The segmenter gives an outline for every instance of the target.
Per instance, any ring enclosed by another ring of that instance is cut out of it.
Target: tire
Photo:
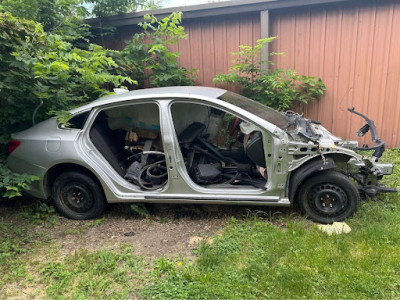
[[[299,191],[299,205],[303,213],[308,217],[316,222],[328,224],[333,222],[342,221],[352,216],[357,210],[360,204],[360,195],[356,187],[350,179],[345,175],[336,171],[328,171],[319,174],[308,179],[303,183]]]
[[[100,216],[104,210],[106,202],[104,194],[102,189],[97,182],[87,175],[79,172],[65,172],[57,177],[52,187],[52,199],[57,210],[62,214],[68,218],[77,220],[92,219]]]

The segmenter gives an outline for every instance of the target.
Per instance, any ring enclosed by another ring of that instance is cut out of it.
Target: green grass
[[[179,267],[173,264],[164,272],[155,277],[154,282],[142,291],[144,298],[200,298],[205,299],[228,298],[392,298],[400,298],[400,198],[398,194],[387,194],[376,200],[364,201],[358,213],[348,223],[353,230],[350,234],[328,236],[303,219],[288,218],[287,228],[283,229],[275,226],[273,222],[266,222],[253,217],[241,222],[234,220],[225,230],[223,235],[215,240],[211,245],[205,243],[198,249],[198,259],[196,265],[186,265]],[[395,162],[395,173],[386,179],[386,184],[395,187],[400,186],[400,149],[386,151],[385,160]]]
[[[380,221],[371,221],[366,213],[361,216],[357,216],[358,222],[349,222],[354,231],[350,235],[328,236],[313,227],[309,229],[307,223],[303,221],[290,223],[287,230],[283,230],[269,223],[253,220],[230,225],[222,237],[218,238],[212,245],[203,244],[199,251],[197,265],[181,268],[175,267],[165,272],[143,291],[144,297],[169,298],[300,298],[395,298],[400,296],[400,253],[399,249],[400,226],[385,226],[375,230]],[[392,216],[392,220],[400,224],[400,217]],[[368,210],[374,211],[378,207],[371,205]]]
[[[196,251],[197,258],[195,262],[175,259],[159,258],[152,262],[136,255],[133,249],[126,244],[115,250],[100,250],[92,252],[85,249],[77,250],[74,254],[63,257],[58,256],[58,250],[43,233],[27,231],[29,226],[39,223],[48,227],[57,223],[52,209],[41,204],[24,207],[14,223],[0,222],[0,298],[11,296],[21,296],[14,290],[1,290],[11,285],[18,287],[34,286],[29,297],[86,299],[93,298],[172,298],[176,299],[259,298],[337,298],[399,299],[400,292],[400,196],[396,194],[386,194],[374,200],[363,201],[359,212],[347,222],[353,230],[348,234],[329,236],[321,231],[311,222],[294,214],[266,214],[250,211],[244,219],[231,218],[222,235],[214,237],[212,242],[203,242]],[[393,187],[400,186],[400,148],[385,152],[384,160],[394,162],[395,173],[385,179],[385,183]],[[88,222],[83,228],[100,225],[105,219]],[[35,253],[48,252],[44,259],[35,259]]]
[[[24,213],[27,211],[24,210],[15,222],[6,222],[1,217],[0,222],[0,291],[4,284],[21,280],[28,277],[28,273],[26,270],[26,266],[27,262],[22,258],[22,255],[28,253],[42,244],[48,242],[48,237],[44,234],[40,232],[32,232],[28,229],[37,220],[35,216],[31,218],[24,218]]]
[[[147,264],[144,259],[133,254],[133,249],[128,246],[124,246],[120,251],[101,250],[91,253],[87,250],[82,250],[78,251],[73,255],[68,256],[61,262],[50,261],[40,268],[40,272],[42,276],[41,282],[46,286],[46,292],[48,297],[53,298],[60,298],[58,297],[77,299],[100,298],[108,298],[119,299],[134,298],[138,295],[135,294],[142,283],[144,271]]]

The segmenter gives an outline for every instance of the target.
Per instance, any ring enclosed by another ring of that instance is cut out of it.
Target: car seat
[[[123,176],[125,175],[125,171],[121,163],[125,159],[122,158],[124,150],[124,143],[123,136],[119,130],[111,130],[108,125],[106,112],[101,111],[98,115],[90,130],[89,135],[91,140],[94,145],[104,157],[117,172],[119,175]]]

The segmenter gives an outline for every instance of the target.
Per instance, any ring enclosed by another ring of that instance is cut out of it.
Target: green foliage
[[[117,67],[112,58],[108,57],[104,49],[100,46],[91,44],[88,51],[72,47],[72,45],[56,38],[50,40],[54,43],[52,48],[48,47],[37,53],[37,57],[31,63],[35,76],[40,81],[40,88],[36,92],[36,96],[41,99],[52,99],[52,101],[65,108],[71,103],[71,98],[76,103],[86,102],[99,96],[108,93],[104,88],[105,84],[109,84],[115,86],[119,86],[126,81],[133,85],[134,81],[119,75],[110,75],[109,71]]]
[[[27,1],[21,0],[3,0],[2,5],[6,11],[10,12],[13,16],[37,22],[42,24],[44,31],[62,35],[63,38],[71,41],[76,39],[85,37],[89,35],[88,26],[81,21],[86,17],[88,13],[84,5],[84,1],[80,0],[31,0]]]
[[[56,212],[54,207],[43,202],[36,201],[26,206],[24,206],[22,212],[18,215],[28,221],[32,224],[44,224],[44,223],[53,225],[57,223],[58,214]]]
[[[195,69],[189,70],[180,66],[177,60],[179,54],[168,49],[168,46],[173,44],[182,38],[187,38],[184,29],[181,25],[181,13],[172,13],[171,15],[160,20],[153,16],[145,15],[145,22],[139,24],[143,29],[141,33],[136,33],[121,52],[117,51],[113,51],[111,55],[120,67],[119,74],[129,77],[138,81],[138,87],[142,88],[145,87],[145,83],[148,79],[151,85],[159,87],[165,86],[192,85],[196,70]]]
[[[184,28],[180,26],[181,14],[174,13],[160,21],[151,16],[146,16],[147,22],[141,24],[144,31],[135,35],[132,40],[122,52],[116,51],[106,51],[101,46],[90,44],[84,49],[75,47],[62,36],[44,32],[42,25],[35,22],[17,18],[8,13],[1,12],[0,19],[0,101],[2,108],[0,112],[1,127],[0,132],[0,143],[6,143],[10,133],[22,130],[30,126],[33,111],[43,102],[38,112],[37,122],[47,117],[47,112],[66,111],[72,107],[109,93],[110,88],[128,85],[132,88],[139,81],[140,87],[144,87],[144,82],[148,80],[155,86],[184,85],[192,85],[192,77],[194,70],[187,70],[179,67],[177,60],[178,54],[169,50],[168,46],[185,37]],[[71,2],[66,1],[66,6],[74,3],[78,6],[79,1]],[[59,119],[66,121],[62,114]]]
[[[101,18],[109,16],[117,15],[130,12],[135,12],[142,2],[146,1],[134,0],[88,0],[87,2],[93,4],[92,9],[92,14],[96,16]]]
[[[1,126],[0,133],[0,143],[4,143],[8,140],[10,132],[22,130],[32,125],[31,120],[33,111],[43,100],[43,106],[39,111],[37,120],[42,120],[47,117],[46,112],[51,111],[67,110],[74,106],[88,101],[109,93],[107,87],[117,87],[126,83],[135,84],[134,80],[120,75],[111,75],[112,70],[117,68],[116,64],[101,46],[90,44],[87,50],[77,48],[58,35],[48,34],[44,32],[41,24],[14,17],[8,13],[1,12],[0,17],[0,101],[2,109],[0,113]]]
[[[151,214],[150,213],[148,209],[147,209],[145,204],[140,203],[138,204],[131,204],[130,207],[132,211],[136,213],[140,216],[145,217],[147,219],[149,219]]]
[[[235,65],[230,68],[230,73],[217,75],[214,79],[215,83],[225,82],[226,83],[239,83],[242,89],[241,94],[278,110],[286,110],[292,107],[294,100],[305,104],[312,100],[318,100],[322,95],[326,88],[321,79],[303,75],[299,75],[296,71],[292,70],[273,69],[267,72],[262,72],[262,66],[273,63],[270,61],[261,59],[261,51],[267,43],[271,42],[275,38],[271,37],[272,38],[260,39],[254,47],[248,46],[240,46],[240,51],[232,54],[238,56],[235,60]],[[282,53],[272,53],[269,55],[279,55]]]
[[[162,5],[164,1],[164,0],[148,0],[146,1],[141,3],[140,6],[142,10],[149,10],[160,9],[164,6]]]
[[[134,12],[139,9],[146,10],[151,9],[160,8],[160,4],[163,0],[89,0],[86,2],[92,4],[91,10],[91,14],[97,17],[98,25],[97,30],[94,30],[95,36],[99,36],[103,47],[105,46],[105,42],[104,37],[108,36],[112,36],[116,29],[114,26],[109,26],[102,24],[105,17],[123,14],[124,13],[130,13]]]
[[[38,180],[39,178],[35,176],[24,174],[19,174],[11,172],[8,168],[4,161],[0,160],[0,198],[12,198],[17,196],[21,196],[22,189],[29,189],[29,184],[34,181]]]

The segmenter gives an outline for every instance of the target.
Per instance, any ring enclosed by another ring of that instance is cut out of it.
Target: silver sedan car
[[[288,206],[297,203],[306,216],[318,222],[327,223],[343,220],[353,215],[359,206],[361,193],[372,197],[378,193],[392,191],[379,185],[378,181],[384,176],[392,173],[393,165],[377,162],[384,150],[384,144],[376,137],[374,146],[367,148],[359,148],[357,142],[343,140],[333,135],[317,122],[306,119],[293,112],[280,113],[257,102],[223,89],[204,87],[169,87],[131,91],[101,98],[91,103],[72,110],[69,121],[63,124],[52,118],[38,124],[27,130],[12,135],[8,164],[13,171],[39,176],[39,180],[33,183],[27,192],[36,197],[52,199],[59,212],[71,219],[89,219],[101,215],[107,203],[126,202],[189,203]],[[351,109],[368,122],[358,133],[364,134],[370,129],[372,134],[376,134],[375,127],[370,119]],[[370,149],[376,150],[371,158],[367,158],[358,152]]]

